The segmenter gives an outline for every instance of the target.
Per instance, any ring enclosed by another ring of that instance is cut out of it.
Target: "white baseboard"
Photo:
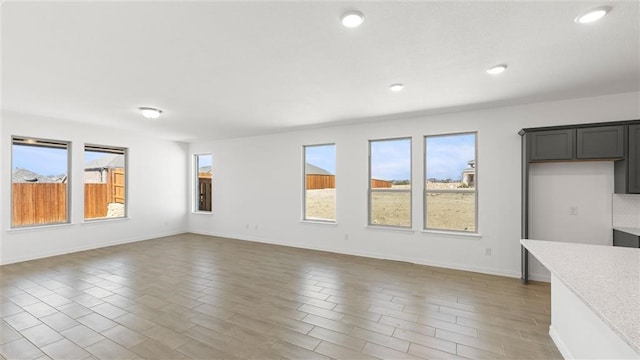
[[[574,358],[568,348],[564,342],[560,337],[553,327],[553,325],[549,325],[549,334],[564,359],[572,359]]]
[[[530,273],[529,275],[529,279],[532,280],[537,281],[550,283],[551,281],[550,275],[548,274],[534,274]]]
[[[497,269],[481,267],[473,267],[444,262],[424,261],[423,259],[399,257],[386,254],[382,254],[363,251],[356,251],[348,249],[335,249],[316,246],[305,246],[296,243],[292,243],[252,236],[214,232],[206,230],[191,229],[189,232],[196,234],[220,237],[239,240],[264,243],[312,250],[323,251],[333,253],[356,256],[379,259],[398,261],[416,264],[464,271],[474,272],[492,275],[503,276],[513,278],[521,278],[520,272],[510,272]]]
[[[0,265],[5,265],[56,256],[95,249],[106,247],[124,244],[148,240],[163,237],[176,235],[185,233],[185,231],[173,231],[171,232],[167,232],[152,234],[124,239],[87,244],[83,246],[76,246],[68,248],[57,249],[54,251],[50,251],[36,252],[27,256],[4,259],[0,259]]]

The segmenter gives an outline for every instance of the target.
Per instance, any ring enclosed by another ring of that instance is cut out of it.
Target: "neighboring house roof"
[[[12,182],[15,183],[58,183],[62,182],[61,179],[55,178],[50,177],[38,174],[26,169],[17,168],[12,171]]]
[[[212,166],[204,166],[199,168],[199,173],[212,173]]]
[[[119,154],[108,154],[100,158],[95,159],[85,164],[84,170],[88,170],[100,169],[111,168],[124,168],[124,156]]]
[[[306,174],[323,175],[335,175],[326,170],[311,164],[307,163],[305,165],[305,172]]]

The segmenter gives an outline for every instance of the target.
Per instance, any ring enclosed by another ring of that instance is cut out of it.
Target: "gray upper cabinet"
[[[618,159],[624,157],[624,126],[606,126],[602,127],[578,128],[576,133],[577,137],[577,144],[576,159]]]
[[[640,194],[640,124],[629,126],[629,142],[628,165],[628,193],[636,193]]]
[[[536,131],[527,133],[529,147],[529,160],[533,161],[554,160],[569,160],[574,159],[576,129],[565,129],[563,130],[554,130]]]

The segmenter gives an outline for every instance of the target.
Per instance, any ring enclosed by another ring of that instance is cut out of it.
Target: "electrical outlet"
[[[570,206],[569,213],[571,215],[578,215],[578,207],[576,206],[572,206],[571,208]]]
[[[492,252],[492,249],[490,248],[486,248],[485,251],[485,255],[487,256],[491,256]]]

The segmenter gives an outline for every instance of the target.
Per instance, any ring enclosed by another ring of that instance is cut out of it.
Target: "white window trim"
[[[413,227],[413,166],[413,140],[411,136],[406,137],[389,138],[368,140],[368,185],[367,200],[368,204],[367,209],[367,228],[377,228],[391,230],[407,230],[412,231]],[[410,172],[409,176],[410,184],[410,189],[398,189],[394,190],[388,189],[373,189],[371,185],[372,177],[371,146],[372,142],[395,141],[397,140],[409,140],[409,147],[410,151],[409,156]],[[372,196],[374,192],[409,192],[409,226],[381,224],[373,224],[371,219],[372,211]]]
[[[306,147],[333,146],[336,154],[337,154],[337,148],[336,143],[320,143],[318,144],[302,145],[302,193],[301,223],[324,224],[332,225],[337,223],[337,190],[334,199],[334,219],[307,218],[306,209],[306,190],[307,192],[306,183],[307,185],[306,176]],[[335,188],[337,188],[337,171],[336,169],[335,180]],[[337,162],[337,155],[336,156],[333,162]]]
[[[199,177],[199,156],[211,156],[212,164],[212,175],[213,173],[213,154],[206,152],[204,153],[193,153],[193,169],[192,173],[193,177],[192,185],[193,183],[193,193],[192,200],[193,204],[191,208],[192,210],[192,214],[203,215],[213,215],[213,201],[211,205],[212,210],[199,210],[199,185],[198,181]],[[212,191],[213,193],[213,176],[212,179]]]
[[[58,227],[72,224],[71,223],[71,215],[72,199],[71,195],[72,189],[72,177],[70,176],[72,172],[72,145],[71,141],[67,141],[39,138],[26,136],[12,135],[11,138],[11,169],[10,173],[12,174],[15,167],[13,163],[14,161],[13,147],[15,140],[29,142],[45,142],[53,144],[64,145],[67,151],[67,182],[66,201],[67,205],[66,210],[66,222],[54,223],[33,224],[14,226],[13,211],[14,207],[13,194],[13,178],[9,183],[11,187],[9,192],[10,196],[10,213],[9,230],[26,230],[41,229],[44,227]]]
[[[90,223],[108,221],[112,221],[125,220],[129,219],[128,201],[129,197],[129,149],[125,147],[117,146],[111,146],[92,144],[85,143],[83,150],[83,156],[87,147],[92,147],[108,149],[119,150],[123,151],[124,159],[124,169],[125,173],[124,186],[124,195],[125,199],[124,208],[124,216],[118,217],[110,217],[92,218],[88,219],[84,217],[84,206],[83,209],[83,223]],[[86,184],[83,180],[83,194],[84,192],[84,185]],[[84,166],[82,170],[84,173]]]
[[[478,131],[466,131],[468,132],[446,133],[442,134],[426,135],[423,138],[423,177],[422,181],[423,193],[422,197],[423,207],[422,219],[423,223],[423,227],[421,231],[428,234],[450,235],[476,237],[481,237],[479,230],[479,218],[478,213],[479,205],[478,158]],[[474,190],[426,190],[427,174],[427,138],[463,135],[467,135],[472,133],[474,137],[475,185]],[[469,231],[450,229],[432,228],[428,228],[426,219],[427,213],[427,203],[426,199],[427,193],[459,193],[461,192],[475,193],[474,218],[475,231]]]

